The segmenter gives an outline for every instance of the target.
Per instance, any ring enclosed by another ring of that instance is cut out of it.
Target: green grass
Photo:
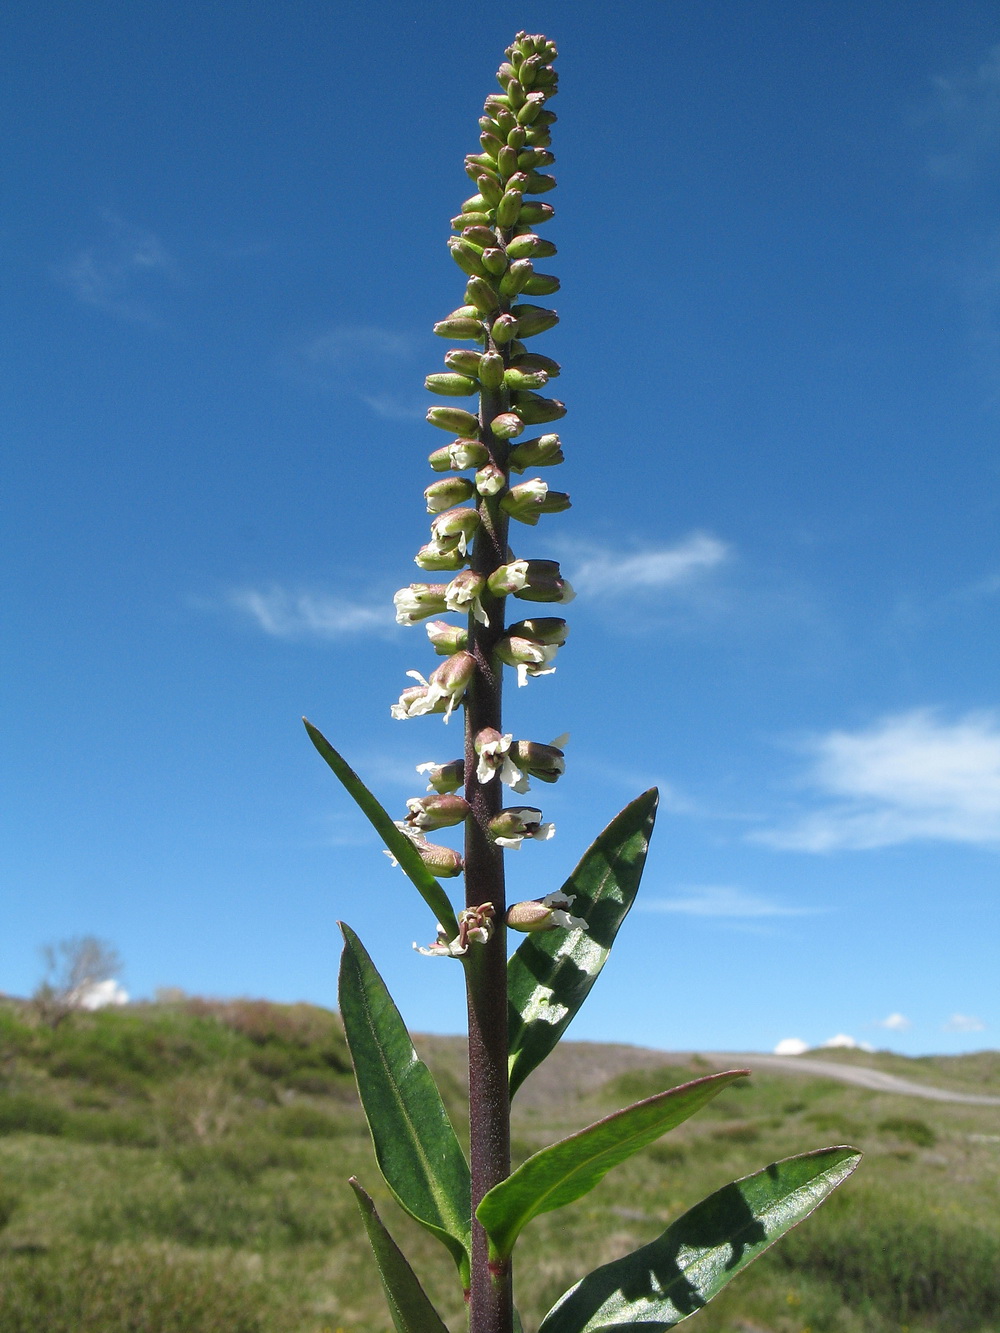
[[[393,1205],[376,1171],[337,1016],[307,1005],[188,1002],[72,1016],[52,1030],[27,1005],[0,1003],[0,1333],[372,1333],[390,1326],[345,1177],[358,1173],[454,1331],[465,1323],[447,1254]],[[1000,1148],[996,1108],[945,1104],[865,1091],[825,1077],[767,1071],[724,1092],[700,1114],[613,1172],[585,1199],[531,1223],[518,1250],[518,1299],[527,1332],[562,1291],[591,1267],[646,1242],[694,1202],[723,1183],[797,1150],[852,1141],[867,1152],[860,1172],[826,1205],[695,1318],[692,1329],[710,1333],[993,1333],[1000,1328]],[[514,1106],[515,1160],[617,1107],[710,1071],[707,1061],[567,1043],[538,1071]],[[948,1060],[865,1055],[862,1061],[920,1081],[979,1091],[1000,1091],[1000,1056],[985,1054]],[[418,1042],[462,1133],[463,1051],[459,1039],[427,1038]]]

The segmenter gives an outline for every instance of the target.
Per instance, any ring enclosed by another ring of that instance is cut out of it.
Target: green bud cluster
[[[440,476],[423,491],[427,510],[432,515],[431,538],[414,557],[421,570],[453,572],[451,583],[416,583],[396,594],[397,621],[409,625],[450,611],[466,618],[462,625],[431,618],[426,627],[431,647],[445,662],[421,685],[406,689],[392,712],[398,718],[451,711],[474,681],[472,661],[488,652],[497,671],[508,664],[523,684],[528,676],[547,674],[567,631],[562,619],[532,617],[503,631],[505,600],[510,595],[531,601],[568,602],[574,593],[554,562],[517,559],[507,544],[507,526],[513,520],[533,527],[541,516],[569,508],[569,497],[536,477],[511,486],[511,475],[563,462],[560,435],[546,434],[521,440],[527,428],[557,422],[566,412],[565,404],[545,392],[561,368],[553,358],[528,349],[527,342],[558,324],[558,312],[534,301],[559,291],[559,279],[534,267],[556,254],[556,245],[533,230],[554,216],[552,205],[537,198],[553,189],[551,131],[556,118],[547,104],[557,91],[556,48],[547,38],[521,32],[507,50],[497,75],[501,91],[486,98],[477,151],[466,157],[465,168],[476,189],[453,220],[448,252],[463,276],[462,303],[434,325],[435,333],[457,343],[444,354],[444,368],[425,377],[426,389],[445,400],[478,397],[478,406],[439,404],[428,409],[427,421],[455,437],[429,454],[430,468]],[[529,773],[551,782],[562,770],[561,751],[523,740],[521,765],[509,761],[504,771],[526,787]],[[438,797],[457,791],[461,764],[428,765]],[[497,739],[496,771],[510,739],[491,726],[483,733]],[[446,808],[463,819],[464,802],[453,801]],[[479,782],[492,771],[481,757]]]

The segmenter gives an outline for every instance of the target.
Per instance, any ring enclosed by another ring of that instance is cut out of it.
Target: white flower
[[[499,772],[501,782],[521,791],[519,784],[524,781],[524,776],[510,758],[509,753],[513,740],[513,734],[500,735],[494,728],[487,728],[480,732],[475,740],[475,750],[479,757],[476,771],[477,779],[482,785],[488,782]]]

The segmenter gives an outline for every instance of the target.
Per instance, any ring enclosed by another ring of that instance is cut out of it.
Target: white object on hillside
[[[129,994],[115,979],[110,978],[105,980],[86,982],[68,995],[67,999],[70,1007],[93,1011],[110,1006],[121,1006],[129,1003]]]

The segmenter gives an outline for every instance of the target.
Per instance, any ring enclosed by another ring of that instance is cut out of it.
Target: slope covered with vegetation
[[[365,1333],[390,1327],[345,1178],[356,1172],[384,1208],[454,1330],[462,1327],[440,1251],[389,1201],[373,1166],[338,1016],[308,1005],[186,1000],[69,1016],[52,1026],[25,1003],[0,1004],[0,1333]],[[565,1247],[562,1215],[539,1217],[524,1242],[533,1250],[532,1277],[521,1285],[525,1329],[572,1280],[592,1267],[650,1239],[695,1200],[724,1182],[821,1141],[854,1143],[868,1154],[855,1179],[693,1322],[706,1333],[991,1333],[1000,1327],[1000,1110],[875,1093],[807,1073],[767,1071],[722,1094],[706,1111],[617,1170],[573,1208],[573,1249]],[[514,1102],[516,1159],[620,1106],[710,1070],[704,1060],[571,1042],[555,1053]],[[914,1080],[1000,1094],[1000,1055],[955,1058],[854,1057]],[[463,1051],[459,1039],[427,1038],[420,1042],[457,1124],[462,1103]]]

